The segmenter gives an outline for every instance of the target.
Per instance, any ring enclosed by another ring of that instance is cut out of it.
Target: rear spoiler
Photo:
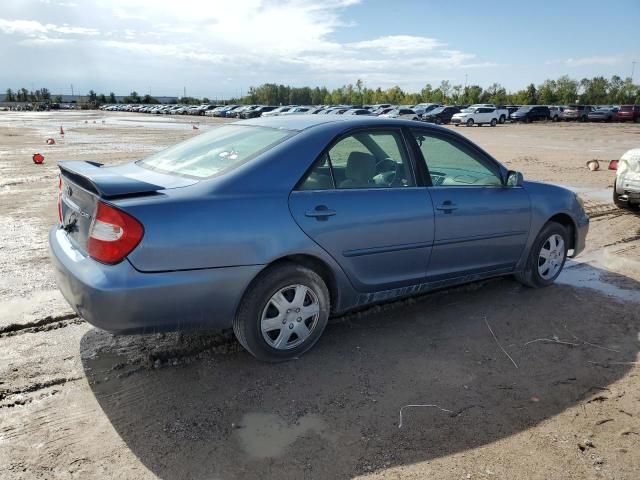
[[[68,178],[83,188],[104,198],[109,198],[152,193],[165,188],[164,186],[153,184],[114,172],[112,167],[104,167],[101,163],[86,161],[64,161],[58,163],[62,175]]]

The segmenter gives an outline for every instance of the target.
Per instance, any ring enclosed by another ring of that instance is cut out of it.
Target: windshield
[[[525,113],[531,110],[532,107],[528,106],[526,107],[522,107],[518,109],[518,112]]]
[[[250,126],[229,125],[215,128],[208,132],[169,148],[138,162],[142,166],[163,172],[199,178],[207,178],[233,169],[261,153],[269,149],[295,133],[288,130],[281,130],[270,128]]]
[[[445,107],[439,107],[434,109],[429,113],[433,114],[437,114],[443,112]]]
[[[466,108],[462,110],[461,109],[461,113],[473,113],[477,110],[474,108]]]

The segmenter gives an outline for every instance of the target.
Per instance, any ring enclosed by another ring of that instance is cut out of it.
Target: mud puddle
[[[640,303],[640,292],[637,287],[640,276],[640,253],[640,240],[632,239],[618,244],[605,247],[584,256],[580,256],[575,260],[568,260],[566,266],[557,280],[560,283],[580,288],[586,288],[594,290],[606,295],[620,300]]]
[[[236,426],[238,433],[238,438],[243,449],[249,456],[261,459],[278,457],[284,454],[287,448],[300,438],[309,435],[317,435],[330,442],[334,437],[328,433],[328,427],[321,418],[313,415],[302,416],[295,424],[289,424],[278,415],[266,413],[248,413],[243,416],[241,423]]]

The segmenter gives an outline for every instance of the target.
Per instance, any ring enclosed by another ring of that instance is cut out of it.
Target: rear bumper
[[[626,172],[617,176],[615,184],[616,193],[622,197],[623,201],[634,204],[640,204],[640,173],[632,172]]]
[[[236,309],[247,286],[261,269],[260,265],[171,272],[145,273],[139,272],[126,260],[116,265],[104,265],[88,257],[73,247],[63,230],[54,227],[49,234],[50,251],[59,289],[74,310],[89,323],[101,329],[114,333],[138,333],[199,328],[227,328],[231,326]]]

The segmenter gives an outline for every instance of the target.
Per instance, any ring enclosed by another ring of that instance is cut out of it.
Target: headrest
[[[360,152],[351,152],[348,158],[345,174],[346,178],[355,180],[361,182],[368,182],[376,175],[376,162],[374,156],[368,153]]]

